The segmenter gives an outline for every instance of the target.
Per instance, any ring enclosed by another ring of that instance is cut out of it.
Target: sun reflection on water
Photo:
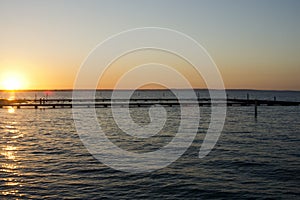
[[[15,113],[15,111],[14,107],[9,107],[8,109],[8,113]]]
[[[7,93],[8,97],[7,99],[10,100],[15,100],[16,99],[16,95],[14,91],[10,91]]]
[[[13,173],[15,174],[13,175],[17,175],[18,174],[14,173],[14,170],[17,169],[17,166],[13,164],[4,163],[2,164],[1,165],[1,170],[0,171],[4,172]]]
[[[18,156],[19,149],[18,142],[17,138],[24,136],[18,129],[17,122],[12,121],[10,122],[6,122],[1,131],[4,134],[0,137],[5,141],[0,148],[0,163],[1,161],[0,170],[0,181],[3,186],[0,191],[0,195],[7,196],[7,197],[12,196],[18,197],[22,195],[19,192],[20,187],[22,187],[21,183],[22,181],[20,178],[22,174],[20,170],[20,162],[21,164],[20,156]]]
[[[11,190],[13,191],[6,191],[2,192],[2,195],[6,196],[7,195],[15,195],[20,191],[16,190]]]
[[[17,147],[11,146],[7,146],[3,148],[3,150],[10,151],[14,151],[18,148]]]
[[[16,179],[10,178],[4,178],[3,180],[5,181],[5,185],[10,186],[15,186],[19,184]]]
[[[8,151],[6,152],[2,152],[1,155],[3,155],[6,159],[15,161],[15,157],[16,158],[13,152]]]

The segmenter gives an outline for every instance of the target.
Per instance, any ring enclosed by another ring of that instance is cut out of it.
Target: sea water
[[[75,127],[71,109],[0,109],[0,199],[142,199],[238,199],[244,198],[273,199],[299,199],[300,169],[300,107],[294,106],[283,107],[277,106],[259,106],[257,120],[254,116],[254,107],[228,107],[225,125],[221,135],[215,147],[206,157],[199,159],[198,154],[210,120],[210,107],[201,107],[201,118],[197,135],[192,144],[180,158],[165,168],[148,173],[134,174],[115,170],[102,163],[91,155],[80,139]],[[96,108],[99,123],[105,130],[109,138],[117,145],[126,150],[141,153],[154,151],[169,143],[177,130],[180,119],[180,109],[176,107],[165,107],[168,118],[164,127],[159,135],[143,140],[133,139],[120,131],[114,121],[110,108]],[[300,92],[248,91],[228,91],[229,98],[246,98],[247,92],[251,98],[272,100],[275,95],[277,100],[300,101]],[[22,99],[29,99],[45,97],[50,98],[71,98],[73,93],[66,91],[46,91],[38,92],[0,93],[0,99],[12,97]],[[141,124],[146,124],[150,122],[147,108],[131,108],[130,112],[134,121]],[[169,93],[161,91],[145,91],[134,94],[138,97],[168,97]],[[97,92],[98,97],[109,98],[110,92]],[[207,97],[208,93],[201,90],[198,95],[202,97]]]

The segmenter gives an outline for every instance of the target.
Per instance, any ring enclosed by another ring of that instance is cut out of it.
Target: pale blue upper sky
[[[40,86],[31,82],[31,87],[70,88],[80,64],[92,48],[108,37],[121,31],[137,27],[152,26],[171,28],[188,34],[205,47],[215,61],[224,77],[225,85],[229,88],[282,89],[291,89],[300,90],[300,83],[299,79],[300,71],[300,0],[194,0],[98,0],[0,0],[0,70],[4,72],[13,69],[19,71],[27,71],[32,82],[40,82]],[[43,80],[56,78],[66,80],[59,83],[43,82]],[[31,70],[33,75],[39,71],[39,76],[30,76]]]

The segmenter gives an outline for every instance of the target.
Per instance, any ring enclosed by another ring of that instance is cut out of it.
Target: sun
[[[4,89],[7,90],[15,90],[20,89],[21,85],[20,80],[18,78],[14,77],[6,77],[8,78],[4,79],[3,84]]]
[[[16,75],[11,75],[4,77],[2,82],[2,86],[4,89],[5,90],[18,90],[25,86],[24,85],[22,80],[20,76]]]

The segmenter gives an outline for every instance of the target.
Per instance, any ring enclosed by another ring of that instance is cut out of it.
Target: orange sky
[[[120,1],[98,1],[86,3],[85,1],[67,1],[63,3],[47,0],[42,2],[36,1],[21,1],[17,3],[13,1],[3,0],[0,4],[0,24],[1,28],[0,37],[0,90],[7,89],[72,89],[78,71],[82,63],[92,49],[97,45],[112,35],[132,28],[148,26],[165,27],[180,31],[192,37],[206,49],[219,68],[227,89],[260,89],[283,90],[300,90],[300,58],[299,54],[300,50],[299,1],[290,0],[270,3],[266,1],[229,1],[225,2],[207,1],[192,1],[188,4],[178,0],[151,3],[146,1],[138,1],[134,5]],[[122,74],[138,65],[153,62],[162,63],[173,67],[191,82],[192,87],[205,88],[205,84],[202,79],[187,62],[171,54],[152,51],[144,51],[130,54],[123,57],[112,64],[100,81],[99,88],[111,89]],[[182,87],[175,77],[158,70],[146,73],[140,72],[136,78],[160,74],[173,87],[178,88]],[[130,81],[124,84],[124,88],[131,88]]]

